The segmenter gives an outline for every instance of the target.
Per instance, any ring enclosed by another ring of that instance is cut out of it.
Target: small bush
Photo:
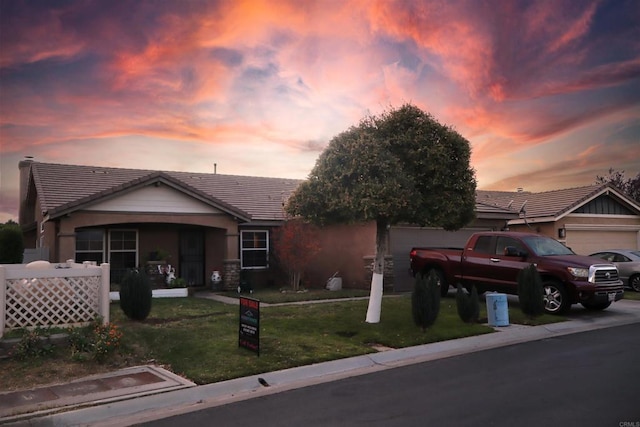
[[[92,341],[89,335],[87,327],[74,327],[68,329],[68,340],[72,358],[78,360],[84,359],[84,355],[90,352],[92,347]]]
[[[141,321],[147,318],[151,310],[152,300],[152,291],[151,282],[147,275],[137,270],[131,270],[126,273],[121,282],[120,287],[120,306],[126,316],[131,319]]]
[[[168,286],[170,288],[182,288],[186,287],[186,280],[183,278],[176,278],[172,279]]]
[[[20,360],[44,356],[53,353],[54,347],[49,340],[49,332],[39,327],[31,330],[25,330],[19,342],[11,350],[10,355]]]
[[[91,359],[101,362],[116,351],[120,346],[122,334],[115,325],[111,323],[103,324],[102,319],[98,317],[90,326],[78,328],[70,328],[68,332],[68,337],[71,354],[72,359],[79,361]]]
[[[22,231],[19,225],[12,221],[10,221],[5,224],[0,224],[0,264],[18,264],[22,263],[23,259],[24,245],[23,240]]]
[[[518,287],[518,294],[520,307],[524,314],[532,318],[542,315],[544,311],[543,289],[542,280],[535,265],[531,264],[519,272],[517,277]]]
[[[461,284],[457,285],[456,301],[458,314],[461,320],[466,323],[477,323],[479,319],[479,299],[477,290],[475,286],[472,287],[470,294],[467,294],[464,290]]]
[[[93,335],[95,340],[93,344],[93,357],[100,362],[104,360],[118,349],[120,345],[122,334],[113,323],[104,324],[100,323],[93,326]]]
[[[439,313],[440,305],[440,292],[438,276],[436,272],[432,270],[426,278],[421,272],[417,275],[413,293],[412,294],[412,313],[415,324],[425,330],[434,324]]]

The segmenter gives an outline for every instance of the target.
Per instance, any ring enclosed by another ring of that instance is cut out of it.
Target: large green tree
[[[470,143],[451,128],[440,124],[430,115],[409,103],[398,108],[387,111],[378,116],[368,116],[355,126],[334,137],[319,157],[307,180],[303,182],[289,199],[286,208],[288,213],[294,216],[301,216],[318,224],[361,222],[375,221],[377,226],[376,249],[367,319],[369,323],[379,323],[383,284],[384,256],[387,252],[389,227],[400,222],[457,230],[474,219],[476,180],[474,170],[470,168]]]
[[[22,231],[20,227],[16,222],[9,220],[4,224],[0,224],[0,264],[22,263],[24,247],[23,240]]]

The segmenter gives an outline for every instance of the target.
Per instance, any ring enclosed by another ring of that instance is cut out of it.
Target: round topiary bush
[[[121,282],[120,289],[120,306],[126,316],[131,319],[141,321],[146,319],[151,311],[152,301],[152,292],[151,281],[147,275],[137,270],[131,270],[126,273]]]

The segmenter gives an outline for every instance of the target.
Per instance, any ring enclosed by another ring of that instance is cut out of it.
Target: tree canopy
[[[299,215],[317,223],[336,223],[374,220],[389,225],[405,222],[425,226],[434,226],[452,230],[461,228],[474,218],[476,184],[474,171],[469,167],[470,143],[451,128],[440,124],[430,115],[408,103],[397,109],[363,119],[359,124],[334,137],[319,158],[310,174],[288,201],[287,210],[291,215]]]
[[[596,176],[596,184],[605,184],[610,183],[622,191],[625,195],[639,203],[640,203],[640,172],[633,178],[625,179],[624,171],[617,171],[611,167],[608,172],[609,176]]]
[[[22,263],[24,247],[23,240],[22,231],[20,227],[16,222],[9,220],[4,224],[0,224],[0,263],[4,263],[8,264],[15,263]]]
[[[286,210],[292,216],[300,216],[318,224],[376,221],[376,250],[366,322],[379,323],[382,292],[383,272],[389,226],[402,222],[425,226],[442,227],[447,230],[459,229],[474,219],[476,182],[474,170],[470,168],[470,143],[451,128],[440,124],[429,114],[410,104],[405,104],[400,108],[364,118],[358,126],[354,126],[334,137],[318,159],[307,180],[303,182],[287,201]]]

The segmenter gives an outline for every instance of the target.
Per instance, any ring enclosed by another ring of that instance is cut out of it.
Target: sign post
[[[240,305],[239,328],[239,347],[243,347],[255,352],[259,356],[260,350],[259,352],[260,308],[260,301],[258,300],[244,297],[240,297],[239,300]]]

